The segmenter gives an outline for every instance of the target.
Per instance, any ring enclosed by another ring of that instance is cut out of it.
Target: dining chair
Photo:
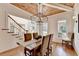
[[[24,42],[31,40],[32,40],[32,34],[31,33],[27,33],[25,34],[24,35]]]
[[[62,46],[64,44],[73,46],[74,34],[75,33],[68,33],[67,36],[68,34],[68,39],[67,40],[65,39],[62,40]]]
[[[33,39],[39,40],[38,39],[42,38],[42,36],[40,35],[37,34],[39,33],[33,33]]]
[[[50,34],[49,40],[48,47],[47,55],[52,54],[52,46],[53,34]]]
[[[38,33],[36,32],[37,33],[33,33],[33,39],[36,39],[38,37]]]
[[[24,42],[26,42],[30,40],[32,40],[32,34],[31,33],[28,33],[24,34]],[[30,51],[25,48],[27,47],[24,47],[24,54],[27,55],[25,54],[30,55],[32,54],[29,52]]]
[[[45,35],[47,36],[43,36],[43,38],[41,48],[38,49],[37,54],[41,56],[46,56],[47,54],[48,49],[49,39],[50,35]],[[38,53],[38,51],[39,51],[39,52]]]

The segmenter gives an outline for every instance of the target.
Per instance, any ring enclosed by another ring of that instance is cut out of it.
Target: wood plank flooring
[[[75,52],[74,48],[73,48],[70,46],[68,46],[60,44],[56,44],[55,47],[54,51],[52,52],[52,56],[77,56],[76,52]]]
[[[52,49],[53,53],[52,51],[52,56],[77,56],[77,55],[74,49],[70,47],[68,47],[64,45],[56,43],[53,43],[52,45]],[[16,48],[4,53],[0,53],[0,56],[24,56],[24,51],[23,47],[20,46]]]

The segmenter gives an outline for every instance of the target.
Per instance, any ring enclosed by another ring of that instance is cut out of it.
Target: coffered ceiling
[[[47,4],[42,4],[42,10],[43,8],[42,13],[43,13],[42,17],[48,16],[56,14],[70,10],[72,10],[72,9],[74,5],[74,3],[57,3],[59,4],[55,3],[57,4],[53,3],[45,3]],[[13,5],[19,8],[32,14],[36,16],[38,15],[38,3],[10,3]]]

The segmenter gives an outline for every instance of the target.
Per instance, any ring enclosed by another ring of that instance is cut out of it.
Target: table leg
[[[63,44],[63,39],[62,41],[62,46]]]

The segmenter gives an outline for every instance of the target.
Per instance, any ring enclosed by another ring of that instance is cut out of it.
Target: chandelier
[[[42,4],[40,3],[38,3],[38,7],[37,14],[39,21],[37,22],[41,23],[39,22],[43,23],[42,19],[43,20],[45,18],[46,18],[48,22],[48,17],[46,16],[47,17],[43,17],[44,15],[44,8]]]
[[[48,17],[46,15],[44,18],[44,8],[43,4],[39,3],[37,4],[38,8],[37,6],[37,12],[36,17],[37,15],[38,21],[36,22],[41,23],[43,23],[43,20],[47,19],[45,20],[48,21]],[[31,18],[32,21],[33,16],[29,17]]]

